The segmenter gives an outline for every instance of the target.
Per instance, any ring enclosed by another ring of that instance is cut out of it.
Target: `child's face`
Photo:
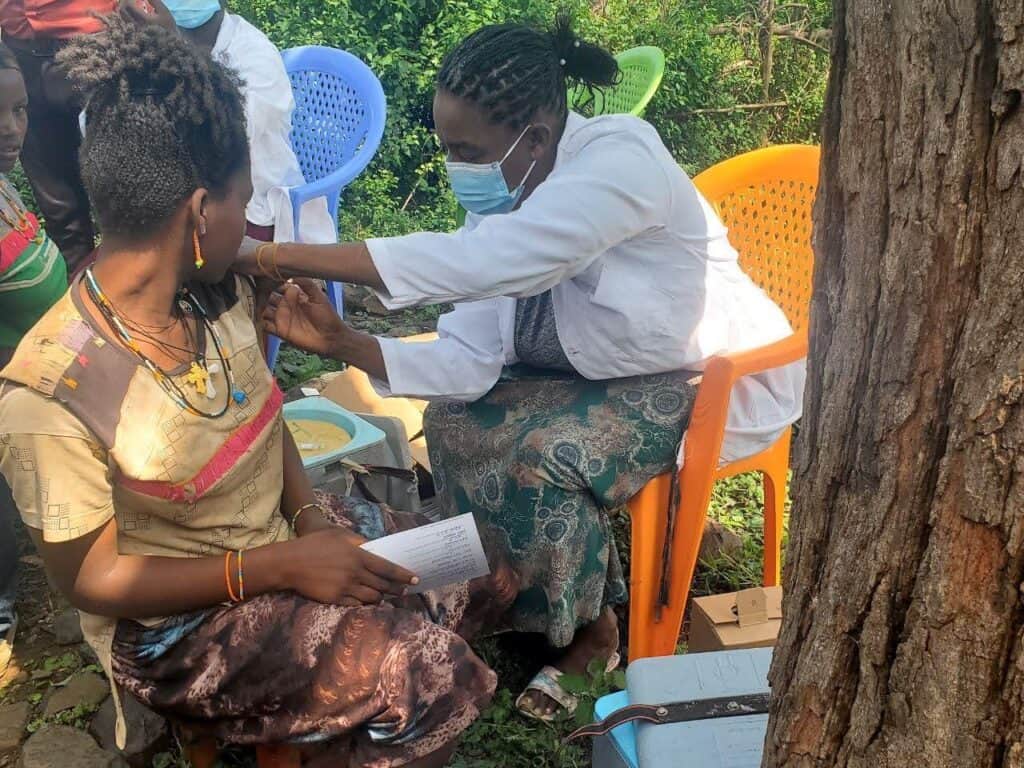
[[[27,112],[28,100],[23,78],[17,69],[0,69],[0,172],[9,173],[17,162],[27,130],[28,118]]]

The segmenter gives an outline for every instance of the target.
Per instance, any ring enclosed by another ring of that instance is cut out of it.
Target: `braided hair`
[[[437,79],[438,87],[475,104],[487,113],[493,123],[517,129],[525,127],[539,110],[547,109],[562,117],[567,114],[566,90],[568,81],[577,82],[591,89],[612,86],[618,82],[620,75],[615,58],[602,48],[578,39],[574,33],[571,16],[563,11],[558,15],[553,29],[547,32],[522,24],[504,24],[483,27],[469,36],[444,58]]]
[[[215,196],[226,192],[232,179],[247,166],[249,154],[244,111],[237,77],[180,37],[156,25],[139,25],[116,16],[107,18],[104,32],[75,38],[59,55],[59,60],[85,100],[86,133],[80,151],[81,175],[102,231],[121,236],[148,236],[159,230],[194,191],[203,186]]]
[[[21,71],[20,66],[15,56],[9,47],[0,40],[0,70],[11,69]]]

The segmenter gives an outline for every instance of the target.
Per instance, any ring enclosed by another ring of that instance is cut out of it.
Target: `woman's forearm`
[[[141,618],[177,614],[214,606],[230,600],[225,573],[225,555],[193,558],[123,555],[116,552],[116,525],[110,524],[95,533],[72,542],[58,544],[44,543],[38,535],[33,537],[59,586],[77,608],[92,614],[122,618]],[[291,586],[289,563],[291,542],[282,542],[243,551],[244,592],[246,598],[269,592],[287,589]],[[235,596],[239,598],[237,556],[231,553],[227,570]],[[63,563],[81,562],[77,569],[61,567]]]
[[[381,348],[377,338],[371,335],[354,330],[346,326],[343,332],[334,339],[331,348],[330,356],[337,360],[362,370],[370,376],[386,384],[389,383],[387,371]]]
[[[267,276],[306,277],[363,285],[376,290],[387,290],[365,244],[358,242],[321,245],[294,243],[285,243],[267,246],[261,249],[259,263],[261,269]]]
[[[305,472],[300,453],[286,424],[283,428],[283,458],[284,466],[281,510],[282,514],[298,535],[303,535],[331,526],[320,510],[309,506],[316,501],[312,484]]]

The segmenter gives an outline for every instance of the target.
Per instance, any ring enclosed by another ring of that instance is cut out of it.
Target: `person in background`
[[[453,192],[468,213],[466,226],[452,234],[427,232],[332,246],[265,245],[243,255],[249,269],[269,275],[322,278],[372,287],[389,309],[453,301],[455,310],[439,319],[437,340],[413,344],[355,332],[334,315],[321,292],[292,284],[269,299],[266,330],[298,346],[348,363],[368,373],[381,393],[431,400],[423,422],[438,497],[446,514],[474,513],[490,554],[503,553],[517,574],[520,592],[507,618],[508,629],[544,634],[560,657],[535,677],[517,703],[523,714],[549,720],[578,702],[559,682],[562,673],[583,673],[594,659],[614,666],[619,642],[614,606],[627,602],[628,588],[613,533],[611,516],[652,478],[675,468],[697,390],[695,379],[712,356],[754,348],[785,338],[792,332],[784,314],[743,272],[721,221],[671,155],[652,126],[627,114],[586,118],[567,109],[567,80],[601,88],[616,83],[619,68],[611,54],[578,38],[565,16],[548,32],[517,24],[488,26],[473,33],[445,57],[438,74],[433,113]],[[805,369],[802,362],[739,380],[733,389],[722,450],[725,461],[753,455],[771,444],[800,415]]]
[[[313,243],[331,243],[336,241],[336,225],[331,219],[324,198],[309,201],[303,209],[298,237],[293,232],[292,210],[287,188],[303,184],[304,180],[298,160],[291,146],[290,135],[295,104],[290,82],[279,51],[265,34],[240,16],[227,12],[218,0],[152,0],[152,13],[134,13],[135,19],[154,21],[167,27],[170,20],[180,34],[206,54],[232,70],[239,76],[244,100],[252,167],[253,196],[246,208],[247,236],[259,241],[292,240]]]
[[[459,736],[490,700],[496,676],[472,651],[463,636],[488,626],[515,595],[498,570],[490,577],[414,595],[415,575],[362,549],[365,540],[416,525],[420,520],[362,500],[315,494],[282,413],[282,394],[261,356],[252,281],[231,271],[244,234],[245,210],[253,192],[242,98],[233,74],[175,34],[115,17],[102,33],[79,38],[60,54],[71,78],[87,97],[86,130],[81,153],[82,175],[104,236],[97,260],[25,336],[0,379],[0,467],[47,568],[82,617],[82,628],[112,682],[116,706],[121,690],[213,737],[232,744],[299,742],[322,747],[321,765],[426,768],[445,765]]]
[[[117,0],[0,0],[0,27],[4,41],[13,52],[20,66],[29,98],[28,114],[31,130],[25,140],[21,160],[49,234],[65,259],[69,274],[88,258],[94,247],[95,234],[88,200],[79,172],[78,153],[81,139],[78,120],[81,105],[55,55],[75,36],[94,33],[102,27],[98,16],[115,11]]]
[[[6,175],[13,170],[24,142],[28,125],[28,95],[17,59],[6,45],[0,41],[0,368],[8,363],[22,337],[63,294],[67,284],[66,266],[54,243],[41,228],[37,219],[24,205],[17,191]],[[17,511],[6,482],[0,477],[0,675],[9,663],[17,624],[17,617],[14,606],[17,590],[18,551],[13,526]]]

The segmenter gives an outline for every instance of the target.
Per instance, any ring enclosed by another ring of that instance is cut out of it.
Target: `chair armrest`
[[[808,350],[808,339],[806,333],[795,333],[784,339],[766,346],[728,355],[717,356],[711,361],[723,360],[728,362],[733,383],[739,377],[773,369],[793,363],[807,356]]]
[[[715,356],[707,364],[699,387],[688,427],[684,450],[684,475],[687,467],[704,466],[707,472],[717,468],[733,385],[740,377],[769,370],[796,362],[807,355],[808,345],[806,333],[797,333],[770,345],[732,354]]]

